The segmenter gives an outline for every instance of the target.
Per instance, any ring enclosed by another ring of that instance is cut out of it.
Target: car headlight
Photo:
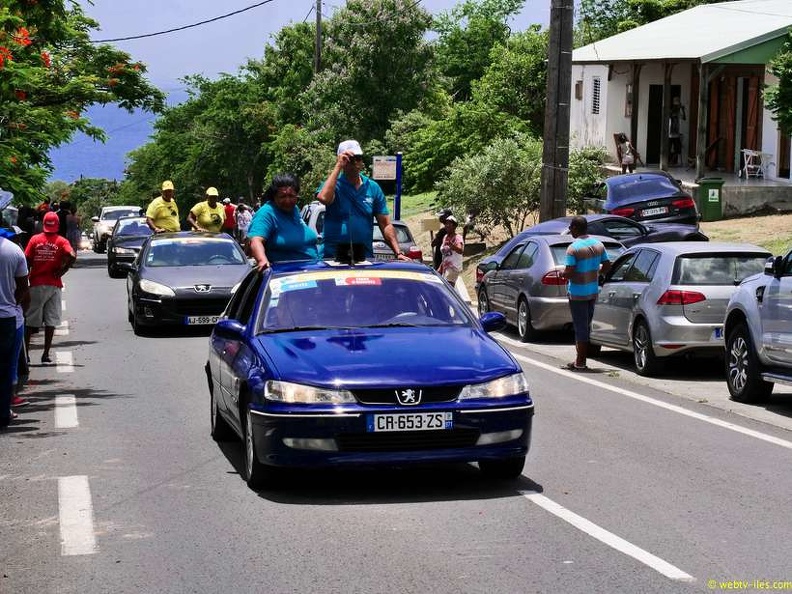
[[[356,400],[352,393],[347,390],[336,390],[274,380],[270,380],[265,383],[264,396],[267,400],[286,403],[321,404],[340,404],[355,403]]]
[[[139,286],[140,290],[146,293],[162,296],[171,297],[175,297],[175,292],[168,286],[146,279],[141,279],[139,282]]]
[[[135,250],[134,249],[118,247],[114,247],[113,252],[117,254],[135,254]]]
[[[529,391],[528,381],[524,374],[522,372],[503,377],[492,381],[480,384],[468,385],[463,388],[458,398],[460,400],[473,399],[502,398],[524,393]]]

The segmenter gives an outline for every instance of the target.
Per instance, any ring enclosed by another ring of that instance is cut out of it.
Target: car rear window
[[[408,228],[401,225],[392,225],[396,233],[397,242],[401,244],[405,243],[414,242]],[[373,241],[385,241],[381,230],[377,224],[375,224],[373,230]]]
[[[146,223],[144,219],[132,219],[124,221],[125,220],[119,221],[119,227],[116,233],[120,236],[148,236],[153,233]]]
[[[642,177],[631,177],[619,183],[611,183],[609,186],[609,199],[616,204],[629,203],[674,196],[680,192],[680,188],[676,185],[674,181],[664,176],[652,176]]]
[[[770,253],[730,253],[707,253],[683,255],[677,257],[672,278],[672,284],[681,285],[736,285],[747,277],[763,271],[765,263]]]
[[[101,218],[103,220],[111,220],[115,221],[122,217],[127,216],[131,216],[140,215],[141,209],[139,208],[132,208],[128,209],[124,209],[108,211],[102,213]]]
[[[285,274],[271,280],[262,301],[259,331],[264,333],[288,331],[300,328],[348,328],[402,326],[455,326],[472,324],[472,318],[468,308],[449,295],[449,289],[440,277],[429,273],[399,270],[328,270],[294,274]],[[352,341],[356,338],[352,336],[338,339]]]
[[[183,239],[181,240],[161,240],[151,244],[147,253],[145,262],[146,266],[154,267],[236,265],[245,264],[246,260],[239,247],[232,241],[209,239]]]
[[[566,252],[571,242],[567,243],[551,245],[551,250],[554,262],[558,266],[562,266],[566,264]],[[621,244],[617,243],[603,242],[605,248],[608,255],[608,259],[612,262],[623,252],[625,248]]]

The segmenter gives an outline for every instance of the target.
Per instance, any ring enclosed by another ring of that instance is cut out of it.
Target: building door
[[[660,163],[660,155],[661,135],[668,135],[668,125],[663,123],[663,85],[649,85],[649,93],[647,117],[647,132],[645,161],[647,165],[651,164],[656,165]],[[674,97],[681,97],[681,85],[671,85],[671,96],[672,102]],[[633,141],[635,145],[635,139]]]

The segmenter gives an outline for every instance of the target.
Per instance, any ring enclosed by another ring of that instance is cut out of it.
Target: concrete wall
[[[606,137],[608,106],[609,102],[608,67],[596,65],[573,65],[572,72],[572,92],[570,100],[570,147],[575,148],[581,148],[587,146],[602,146],[607,148],[614,143]],[[592,114],[592,96],[594,85],[593,81],[594,77],[599,77],[601,82],[600,114]],[[582,99],[577,99],[575,95],[577,81],[582,81]]]

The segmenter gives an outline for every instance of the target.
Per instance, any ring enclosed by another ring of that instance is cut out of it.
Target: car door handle
[[[637,293],[635,293],[631,296],[633,297],[633,301],[638,301],[636,300],[640,299],[641,294]]]

